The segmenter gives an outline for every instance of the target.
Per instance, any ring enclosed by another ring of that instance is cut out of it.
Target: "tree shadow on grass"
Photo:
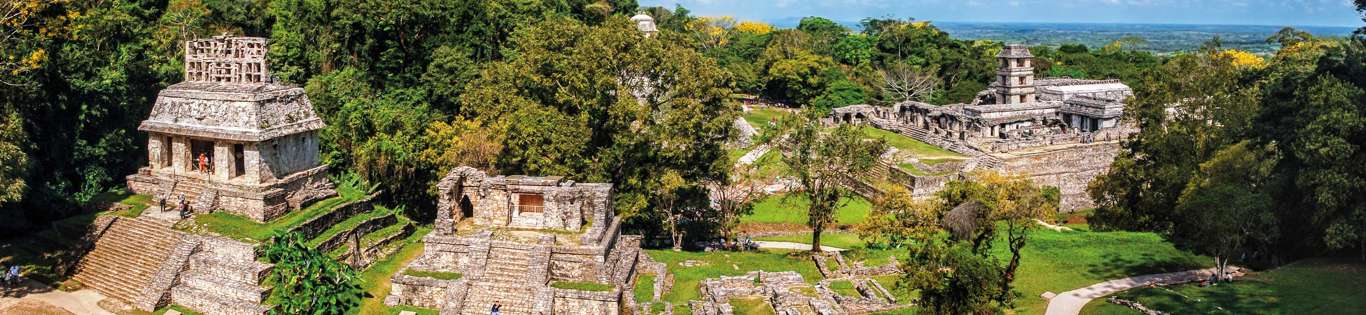
[[[1136,254],[1122,254],[1111,253],[1103,254],[1100,262],[1087,267],[1089,273],[1104,279],[1111,279],[1150,274],[1164,273],[1206,268],[1208,263],[1196,256],[1190,255],[1162,256],[1147,252]]]

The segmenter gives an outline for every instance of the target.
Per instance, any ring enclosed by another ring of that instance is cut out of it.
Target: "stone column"
[[[190,149],[187,138],[183,137],[172,137],[172,145],[171,149],[172,167],[176,173],[182,174],[191,172],[189,163]]]
[[[260,164],[260,153],[257,146],[257,143],[245,143],[243,153],[244,166],[243,179],[249,183],[261,183]]]
[[[213,173],[211,178],[217,181],[226,181],[231,177],[232,167],[234,164],[231,147],[231,144],[220,141],[215,141],[213,155],[212,164]]]
[[[161,135],[154,133],[149,133],[148,138],[148,144],[147,148],[148,152],[148,166],[153,169],[161,169],[163,164],[162,161],[170,157],[162,156],[163,148],[164,145],[170,145],[167,143],[163,143]]]

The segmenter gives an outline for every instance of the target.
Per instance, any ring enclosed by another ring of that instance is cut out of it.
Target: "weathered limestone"
[[[156,196],[158,202],[167,201],[167,208],[180,209],[182,200],[194,201],[191,211],[202,212],[222,210],[259,221],[267,221],[310,202],[335,195],[319,156],[317,131],[325,126],[316,115],[302,88],[276,84],[270,80],[265,55],[265,39],[244,37],[217,37],[186,42],[186,81],[171,86],[161,91],[149,117],[139,125],[139,130],[148,132],[148,165],[126,179],[134,192]]]
[[[438,309],[444,314],[485,314],[497,303],[504,314],[617,314],[634,307],[627,295],[636,276],[641,255],[639,248],[640,236],[619,236],[619,219],[615,218],[611,203],[611,185],[603,183],[577,183],[556,177],[490,176],[472,168],[461,167],[452,171],[437,184],[440,191],[435,230],[424,237],[424,253],[392,278],[393,288],[385,304],[399,304]],[[586,291],[551,287],[554,282],[585,282],[605,285],[606,291]],[[403,274],[409,270],[462,274],[457,280],[441,280]]]
[[[1131,88],[1116,80],[1086,80],[1066,78],[1034,78],[1028,49],[1019,45],[1009,45],[997,56],[1000,63],[996,81],[971,104],[935,105],[910,101],[887,107],[855,105],[834,109],[825,121],[832,123],[864,123],[901,134],[971,157],[963,163],[931,166],[913,162],[922,170],[941,175],[923,176],[909,174],[891,165],[887,166],[889,180],[909,187],[916,198],[927,197],[940,190],[946,182],[961,178],[965,174],[979,169],[1021,174],[1041,185],[1058,186],[1063,193],[1062,211],[1071,211],[1094,206],[1085,192],[1086,186],[1093,178],[1106,172],[1117,153],[1119,141],[1138,130],[1121,123],[1125,99],[1133,95]]]

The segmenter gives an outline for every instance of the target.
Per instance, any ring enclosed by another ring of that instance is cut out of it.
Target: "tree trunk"
[[[821,227],[817,227],[813,229],[813,236],[812,247],[811,252],[821,252],[821,235],[823,228]]]
[[[1226,277],[1225,269],[1227,265],[1227,259],[1225,259],[1221,256],[1215,256],[1214,258],[1216,265],[1216,275],[1215,277],[1217,281],[1224,281],[1228,280]]]
[[[678,220],[676,215],[670,214],[669,219],[669,228],[671,236],[672,246],[672,250],[676,252],[680,252],[682,243],[682,237],[677,225]]]

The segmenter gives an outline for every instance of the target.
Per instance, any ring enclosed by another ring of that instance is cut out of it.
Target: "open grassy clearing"
[[[1206,287],[1190,284],[1152,288],[1139,288],[1115,294],[1120,298],[1137,301],[1154,310],[1166,312],[1213,314],[1343,314],[1366,310],[1366,292],[1361,286],[1366,280],[1366,263],[1357,260],[1335,259],[1307,259],[1266,271],[1253,273],[1232,283],[1224,283]],[[1138,312],[1125,307],[1109,303],[1101,299],[1095,299],[1083,309],[1082,314],[1138,314]]]
[[[896,148],[902,151],[911,153],[918,157],[929,158],[959,158],[963,157],[962,155],[912,138],[907,136],[865,125],[861,127],[866,138],[873,139],[883,139],[887,141],[888,145]]]
[[[1048,302],[1039,297],[1045,291],[1060,293],[1111,279],[1137,275],[1186,270],[1211,266],[1211,259],[1178,250],[1155,234],[1139,232],[1057,232],[1039,229],[1033,232],[1024,249],[1020,267],[1014,285],[1023,295],[1018,300],[1016,311],[1025,314],[1042,314]],[[822,235],[822,245],[851,249],[844,253],[847,259],[864,260],[866,265],[873,266],[885,264],[892,255],[903,262],[908,252],[902,249],[868,248],[856,235],[846,232],[827,232]],[[810,232],[790,235],[762,237],[757,239],[810,244]],[[1003,259],[1009,258],[1009,254],[1003,239],[997,238],[993,247],[993,254]],[[895,290],[894,281],[878,281],[890,290]]]
[[[760,200],[755,204],[753,213],[741,218],[741,223],[773,223],[806,224],[808,215],[807,208],[810,202],[803,196],[771,195]],[[841,206],[836,209],[835,217],[837,225],[847,225],[858,224],[865,220],[871,210],[871,203],[860,197],[852,197],[841,201]]]
[[[785,118],[791,116],[792,113],[774,108],[762,107],[756,107],[749,111],[744,113],[743,114],[743,118],[752,126],[761,132],[770,128],[769,124]]]

